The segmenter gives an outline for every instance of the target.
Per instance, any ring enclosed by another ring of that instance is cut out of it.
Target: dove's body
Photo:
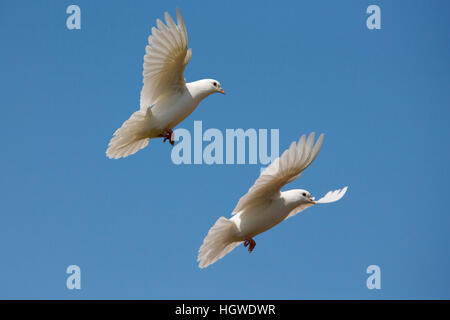
[[[200,268],[206,267],[224,256],[245,241],[245,246],[249,245],[249,251],[252,251],[256,243],[252,238],[259,234],[268,230],[285,220],[301,202],[292,195],[298,190],[291,190],[289,191],[281,192],[277,197],[263,201],[256,205],[242,210],[236,213],[232,218],[228,219],[220,217],[209,231],[199,251],[198,259]]]
[[[182,91],[165,97],[156,103],[151,109],[151,115],[149,118],[147,129],[147,137],[152,138],[159,137],[164,129],[173,129],[196,109],[200,102],[210,94],[207,89],[210,87],[206,85],[209,80],[201,80],[186,84]]]
[[[293,210],[300,204],[300,200],[294,196],[295,190],[291,190],[287,191],[281,192],[280,196],[274,199],[251,208],[245,209],[235,214],[229,221],[232,221],[236,226],[236,237],[239,241],[243,241],[248,238],[251,238],[270,229],[280,223],[288,217],[289,213]]]

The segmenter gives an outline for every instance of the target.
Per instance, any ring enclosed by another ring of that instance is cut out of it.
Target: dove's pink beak
[[[226,94],[222,88],[220,88],[219,92],[223,94]]]
[[[312,198],[310,198],[309,201],[310,202],[313,204],[316,204],[315,200]]]

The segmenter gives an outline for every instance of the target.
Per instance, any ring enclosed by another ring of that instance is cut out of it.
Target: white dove
[[[173,128],[191,114],[202,100],[209,95],[216,92],[225,93],[218,80],[206,79],[188,83],[184,80],[184,70],[191,58],[192,52],[187,45],[188,41],[186,27],[182,15],[177,7],[177,26],[169,14],[165,12],[166,26],[161,20],[157,19],[157,28],[152,27],[152,34],[149,38],[143,65],[143,86],[140,97],[140,109],[136,112],[116,130],[113,137],[110,141],[106,153],[107,157],[116,159],[128,156],[147,146],[149,139],[161,137],[169,141],[173,146],[174,142]]]
[[[308,191],[299,189],[290,190],[281,192],[281,188],[286,184],[296,180],[302,173],[316,158],[321,148],[323,140],[323,133],[314,145],[315,134],[311,133],[306,141],[304,134],[297,143],[293,142],[288,149],[267,168],[261,174],[245,196],[241,198],[233,211],[234,216],[229,219],[220,217],[209,231],[200,248],[198,256],[199,267],[204,268],[220,259],[243,242],[248,251],[252,252],[256,244],[253,237],[273,227],[288,218],[316,204],[335,202],[342,198],[347,191],[347,187],[342,189],[328,192],[324,197],[316,202]]]

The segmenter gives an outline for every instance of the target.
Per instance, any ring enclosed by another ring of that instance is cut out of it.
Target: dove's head
[[[315,198],[311,196],[310,192],[306,191],[308,190],[299,189],[297,189],[292,191],[295,191],[295,195],[299,202],[302,203],[310,203],[314,204],[316,203],[314,199],[316,199]]]
[[[199,89],[202,93],[202,94],[207,96],[214,93],[220,93],[225,94],[225,93],[221,86],[220,82],[214,79],[204,79],[196,82]]]
[[[224,94],[225,94],[224,90],[223,90],[219,81],[212,79],[210,79],[209,82],[210,88],[212,92],[212,93],[217,92]]]
[[[224,90],[223,90],[219,81],[212,79],[203,79],[194,82],[188,83],[187,86],[189,90],[193,97],[201,100],[214,93],[220,93],[225,94]]]

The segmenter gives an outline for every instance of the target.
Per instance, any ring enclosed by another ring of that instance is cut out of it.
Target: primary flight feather
[[[213,79],[205,79],[188,83],[184,80],[184,71],[192,56],[192,51],[188,47],[187,30],[181,13],[177,7],[177,24],[166,11],[165,16],[166,24],[157,18],[157,28],[152,27],[152,33],[149,37],[143,64],[143,86],[140,97],[140,110],[137,111],[116,130],[113,137],[110,141],[106,153],[107,157],[115,159],[128,156],[135,153],[146,146],[151,138],[163,138],[174,145],[174,137],[172,129],[192,113],[201,101],[214,92],[225,94],[219,82]]]
[[[217,261],[243,242],[251,253],[256,245],[253,237],[273,227],[288,218],[316,204],[334,202],[340,200],[347,191],[347,187],[342,189],[328,192],[324,197],[316,201],[308,191],[299,189],[280,191],[284,185],[297,179],[302,173],[316,158],[322,146],[323,140],[323,133],[314,144],[315,134],[311,133],[308,138],[303,135],[297,143],[293,142],[290,147],[265,170],[261,174],[247,193],[239,201],[232,213],[233,217],[229,219],[220,217],[209,231],[200,248],[198,256],[199,267],[204,268]]]

